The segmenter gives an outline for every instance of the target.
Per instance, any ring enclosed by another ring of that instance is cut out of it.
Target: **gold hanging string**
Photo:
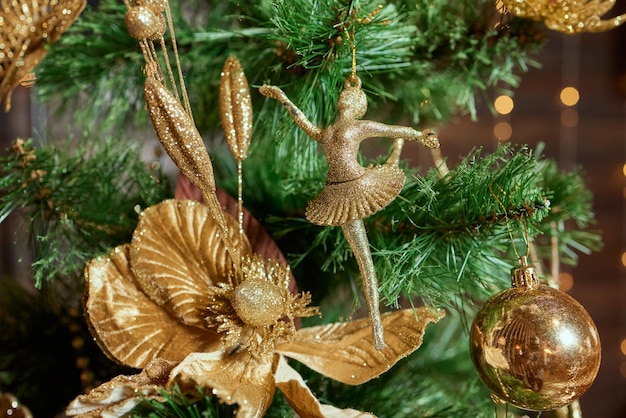
[[[375,16],[379,14],[383,10],[383,5],[380,4],[364,18],[360,18],[356,15],[356,11],[353,8],[352,4],[349,9],[355,21],[351,24],[347,23],[343,24],[345,36],[351,49],[352,60],[351,65],[351,74],[349,78],[349,82],[356,83],[357,78],[356,49],[355,27],[357,23],[367,25],[371,23]],[[384,24],[389,23],[386,21],[381,22]],[[347,30],[349,26],[350,30]]]
[[[179,97],[179,93],[172,70],[164,38],[162,36],[159,40],[165,64],[175,97]],[[193,117],[190,110],[186,105],[185,109],[193,121]],[[173,31],[170,27],[170,32],[173,33]]]
[[[158,56],[156,49],[153,42],[148,40],[144,40],[140,43],[145,43],[149,52],[149,57],[151,66],[150,70],[153,70],[149,74],[154,76],[161,81],[165,79],[163,71],[159,63]]]
[[[354,26],[353,24],[350,31],[346,28],[344,30],[346,38],[351,49],[351,73],[348,79],[351,83],[356,83],[357,78],[356,61],[356,50],[354,30]]]
[[[169,28],[173,51],[177,68],[180,85],[182,93],[184,107],[190,118],[193,124],[195,125],[192,113],[191,108],[186,89],[178,52],[177,45],[171,12],[168,6],[165,9],[167,19],[167,23]]]
[[[503,214],[505,218],[507,230],[513,247],[514,252],[518,260],[521,260],[522,258],[519,254],[516,247],[515,242],[511,228],[506,208],[494,192],[490,183],[489,188],[490,193],[503,210]],[[523,225],[524,239],[527,247],[527,251],[525,257],[528,258],[530,254],[530,241],[529,239],[527,223],[525,218],[522,218]],[[501,192],[505,192],[501,190]]]

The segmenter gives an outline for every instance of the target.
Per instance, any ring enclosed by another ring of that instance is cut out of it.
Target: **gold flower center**
[[[241,320],[249,325],[258,327],[271,325],[283,316],[285,311],[285,300],[280,288],[271,282],[263,279],[248,278],[236,287],[233,293],[231,303],[235,311]]]

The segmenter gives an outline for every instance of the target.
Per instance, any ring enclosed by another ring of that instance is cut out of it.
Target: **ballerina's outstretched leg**
[[[371,254],[366,230],[362,219],[357,219],[341,226],[343,233],[355,256],[361,275],[368,308],[375,348],[378,350],[383,350],[385,346],[379,306],[379,300],[378,285]]]

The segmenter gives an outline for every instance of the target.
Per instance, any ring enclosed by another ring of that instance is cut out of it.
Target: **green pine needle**
[[[138,219],[138,212],[172,195],[171,187],[159,170],[140,161],[138,146],[123,145],[118,141],[105,140],[100,142],[86,139],[78,144],[68,144],[66,148],[51,146],[35,148],[31,141],[16,144],[0,162],[0,221],[18,208],[22,208],[28,222],[27,227],[33,237],[36,253],[36,260],[33,265],[33,276],[37,286],[57,275],[80,275],[86,262],[94,256],[107,251],[112,247],[129,241]]]

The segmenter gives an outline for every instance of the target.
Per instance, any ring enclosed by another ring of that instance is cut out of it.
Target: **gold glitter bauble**
[[[234,156],[239,160],[244,160],[246,157],[251,138],[253,119],[252,107],[250,93],[248,83],[246,77],[239,61],[233,57],[229,57],[226,61],[222,71],[220,80],[219,101],[220,117],[226,140]]]
[[[470,344],[471,357],[481,378],[491,391],[495,401],[506,402],[523,409],[539,411],[555,409],[566,405],[577,399],[591,386],[598,372],[601,356],[599,335],[594,322],[584,308],[575,300],[564,292],[543,285],[539,285],[533,268],[528,266],[523,257],[521,265],[512,271],[513,287],[497,294],[487,301],[477,315],[471,327]]]
[[[131,36],[138,40],[147,39],[153,40],[161,37],[165,33],[166,27],[165,21],[162,15],[154,13],[149,7],[143,6],[136,6],[129,9],[125,17],[125,22],[128,31]]]
[[[148,7],[150,9],[155,13],[161,13],[165,11],[168,6],[168,1],[166,0],[137,0],[135,5]]]
[[[280,317],[284,316],[285,308],[285,300],[280,288],[269,280],[251,278],[244,281],[235,288],[231,302],[234,309],[241,320],[247,324],[253,326],[266,326],[275,323]]]

